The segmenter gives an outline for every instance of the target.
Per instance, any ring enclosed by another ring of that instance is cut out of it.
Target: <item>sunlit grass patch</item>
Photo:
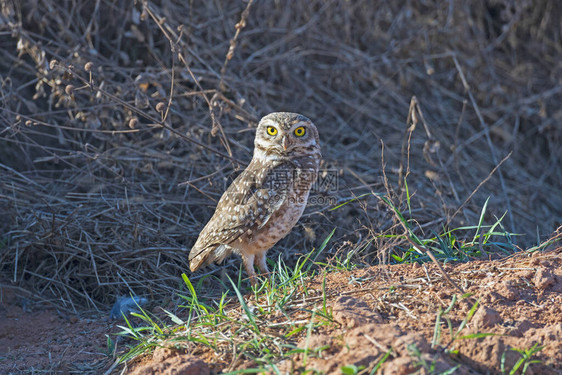
[[[332,324],[331,311],[327,305],[324,289],[322,308],[317,310],[312,307],[317,301],[316,297],[312,298],[312,303],[306,300],[310,297],[307,284],[317,273],[313,260],[324,250],[334,233],[333,230],[317,250],[311,252],[299,259],[293,267],[288,267],[279,256],[271,275],[260,284],[247,290],[242,288],[245,283],[233,280],[227,276],[228,281],[219,299],[208,299],[202,290],[192,283],[186,274],[181,275],[188,293],[179,295],[183,301],[180,312],[175,314],[163,309],[163,317],[156,317],[142,309],[140,313],[132,313],[140,322],[135,325],[127,318],[120,334],[136,342],[119,360],[125,363],[150,352],[158,346],[175,346],[192,350],[194,345],[201,345],[216,353],[217,356],[226,356],[231,361],[236,361],[236,356],[254,360],[259,365],[259,369],[275,368],[273,364],[285,356],[303,352],[307,356],[314,356],[318,354],[318,349],[310,350],[297,348],[295,340],[305,335],[310,335],[313,329],[328,324]]]

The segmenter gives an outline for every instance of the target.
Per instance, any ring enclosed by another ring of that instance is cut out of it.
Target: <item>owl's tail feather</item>
[[[190,269],[193,273],[200,268],[205,266],[211,263],[215,262],[219,263],[223,261],[226,256],[230,255],[231,251],[224,245],[220,245],[214,248],[208,248],[197,251],[194,247],[192,249],[189,256],[190,264]]]
[[[209,256],[210,252],[208,248],[199,248],[195,245],[191,250],[189,254],[190,270],[194,272],[207,263],[207,259]]]
[[[200,268],[205,262],[205,257],[203,256],[199,256],[190,260],[190,268],[191,272],[194,272]]]

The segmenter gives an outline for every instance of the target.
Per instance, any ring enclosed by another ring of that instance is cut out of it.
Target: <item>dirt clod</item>
[[[157,363],[162,362],[166,360],[175,356],[186,354],[184,350],[175,348],[167,347],[160,347],[155,349],[154,354],[153,352],[152,360]]]
[[[544,290],[548,288],[553,285],[554,285],[555,281],[554,277],[551,272],[550,272],[544,268],[540,267],[536,274],[534,278],[534,282],[535,286],[539,289]]]
[[[206,375],[210,374],[210,368],[204,361],[195,357],[188,355],[176,355],[166,356],[171,353],[167,351],[163,361],[159,353],[153,362],[148,363],[136,368],[129,373],[132,375],[154,375],[158,374],[167,375]]]
[[[476,327],[483,328],[490,328],[502,322],[502,320],[498,312],[491,308],[484,306],[480,306],[476,312],[473,318],[473,322]]]

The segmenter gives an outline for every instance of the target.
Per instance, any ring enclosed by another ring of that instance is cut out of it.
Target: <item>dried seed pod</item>
[[[93,67],[93,63],[92,62],[88,62],[84,65],[84,69],[86,72],[90,72]]]
[[[165,104],[163,102],[159,102],[156,106],[156,110],[159,112],[163,112],[165,108]]]
[[[135,117],[134,117],[130,119],[128,125],[130,129],[135,129],[138,123],[138,119]]]
[[[75,88],[74,86],[69,84],[65,87],[65,91],[67,95],[71,95],[73,92]]]

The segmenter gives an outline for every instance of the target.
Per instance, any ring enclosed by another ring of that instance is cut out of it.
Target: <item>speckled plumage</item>
[[[212,262],[220,262],[227,256],[234,252],[240,255],[252,283],[256,281],[255,264],[263,275],[269,274],[265,258],[267,250],[289,233],[303,213],[311,187],[316,179],[321,158],[318,131],[312,122],[306,117],[295,113],[279,112],[266,115],[260,122],[256,131],[254,154],[250,164],[231,184],[220,199],[214,214],[200,234],[189,255],[190,267],[192,271]],[[304,128],[306,134],[299,136],[299,128]],[[269,133],[272,127],[277,130],[275,136]]]

